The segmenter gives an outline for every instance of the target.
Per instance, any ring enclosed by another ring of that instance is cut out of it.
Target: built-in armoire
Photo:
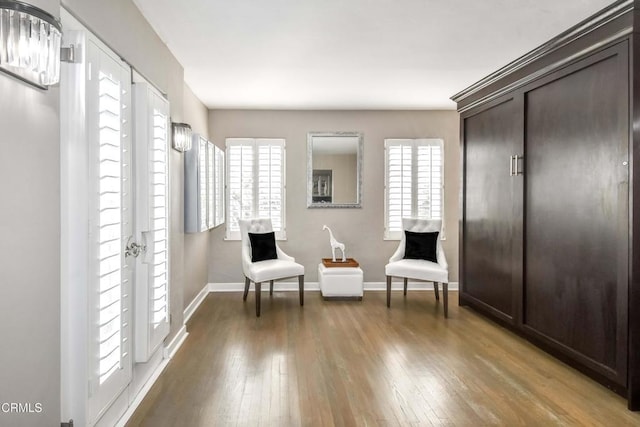
[[[627,397],[631,410],[640,408],[640,0],[625,0],[612,5],[452,97],[461,115],[461,137],[463,154],[460,241],[460,305],[472,307],[527,337],[530,341]]]

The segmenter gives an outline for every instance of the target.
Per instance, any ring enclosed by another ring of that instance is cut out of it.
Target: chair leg
[[[250,279],[247,277],[245,277],[245,284],[243,296],[243,301],[246,301],[249,289],[250,283]]]
[[[442,283],[443,288],[443,292],[444,312],[444,317],[447,318],[448,316],[448,283],[443,283],[445,282]]]
[[[303,306],[304,304],[304,275],[300,275],[299,277],[298,275],[299,287],[299,292],[300,306]]]
[[[387,276],[386,278],[387,286],[387,307],[390,308],[391,287],[391,283],[392,279],[391,276]]]
[[[255,294],[256,302],[256,317],[260,317],[261,297],[261,283],[256,281],[255,286],[255,290],[256,296]]]
[[[273,294],[273,290],[274,282],[272,279],[270,282],[270,296],[274,295]]]
[[[433,281],[435,282],[433,282],[435,297],[436,301],[439,301],[439,295],[438,282]]]
[[[404,294],[406,297],[407,293],[408,279],[408,278],[404,278]]]

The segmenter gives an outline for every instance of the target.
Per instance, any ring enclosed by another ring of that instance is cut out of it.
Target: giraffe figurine
[[[335,239],[331,230],[327,225],[323,225],[323,230],[327,230],[329,232],[331,249],[332,249],[333,262],[336,262],[336,248],[339,248],[342,253],[342,262],[346,262],[345,247],[344,243],[339,242]]]

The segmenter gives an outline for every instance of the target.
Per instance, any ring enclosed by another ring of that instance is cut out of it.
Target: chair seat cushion
[[[448,283],[448,270],[443,268],[439,264],[430,261],[414,259],[403,259],[398,261],[387,264],[385,268],[385,272],[386,276],[404,277],[413,279]]]
[[[304,266],[293,261],[278,259],[273,259],[253,263],[249,265],[248,278],[255,282],[262,282],[295,276],[304,275]]]

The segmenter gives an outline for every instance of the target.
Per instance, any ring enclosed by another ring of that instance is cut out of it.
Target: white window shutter
[[[416,185],[417,183],[415,216],[421,218],[442,219],[442,205],[443,201],[442,194],[443,185],[442,178],[442,145],[439,140],[417,140],[415,144],[415,150],[417,154],[416,165]]]
[[[400,239],[402,235],[402,218],[407,217],[442,219],[443,210],[443,141],[439,139],[386,139],[385,147],[385,239]]]
[[[224,194],[225,184],[224,186],[225,178],[225,155],[223,150],[216,146],[214,146],[214,158],[215,182],[214,197],[215,201],[214,226],[218,226],[224,223],[225,213],[225,198]]]
[[[208,207],[206,202],[208,193],[207,184],[208,184],[207,177],[207,148],[208,144],[207,140],[201,137],[198,137],[199,151],[199,155],[198,160],[199,164],[198,171],[198,179],[200,184],[199,189],[200,192],[198,200],[199,218],[199,231],[204,231],[208,229],[207,212]]]
[[[229,213],[227,223],[227,239],[240,239],[238,219],[249,218],[253,215],[254,195],[253,191],[254,171],[253,140],[247,139],[227,139],[227,180],[228,192],[227,205]]]
[[[238,224],[237,220],[255,217],[270,218],[278,239],[285,239],[285,178],[284,174],[285,160],[285,141],[281,139],[265,139],[231,138],[226,140],[227,146],[227,184],[228,188],[227,205],[229,214],[227,220],[227,239],[240,239]]]
[[[215,169],[214,148],[214,144],[208,141],[207,146],[206,159],[207,167],[207,186],[206,192],[207,196],[206,200],[207,206],[207,229],[213,228],[215,225]]]
[[[98,271],[99,313],[98,317],[99,333],[99,364],[98,368],[99,384],[103,384],[113,373],[121,367],[122,343],[122,259],[123,255],[122,228],[122,177],[121,108],[120,82],[109,73],[99,71],[98,76],[99,141],[98,162],[98,178],[99,182],[97,234],[98,244]]]
[[[272,223],[273,229],[281,240],[285,238],[284,227],[284,211],[283,207],[284,193],[283,164],[284,166],[284,140],[277,140],[261,139],[256,142],[258,162],[257,197],[257,216],[261,218],[270,218]]]

